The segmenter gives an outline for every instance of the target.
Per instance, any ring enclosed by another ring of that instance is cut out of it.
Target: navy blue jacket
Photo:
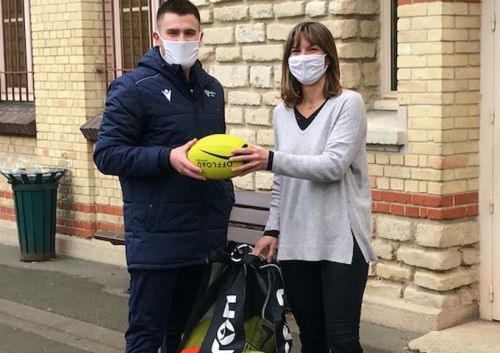
[[[225,132],[223,88],[217,80],[207,74],[198,61],[191,69],[189,84],[180,65],[168,65],[161,57],[157,46],[142,58],[136,70],[113,81],[109,89],[102,123],[94,154],[94,160],[101,173],[119,176],[123,194],[127,265],[132,269],[172,268],[205,263],[211,248],[225,243],[229,216],[235,199],[231,181],[200,181],[181,175],[172,168],[169,162],[170,149],[186,144],[189,140],[212,134]]]

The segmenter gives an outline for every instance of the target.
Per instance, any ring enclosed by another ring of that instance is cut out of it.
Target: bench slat
[[[238,227],[230,226],[228,229],[228,240],[231,240],[243,243],[255,244],[258,239],[262,236],[263,232],[258,230],[248,229]],[[114,245],[124,245],[125,243],[124,234],[106,232],[98,231],[95,236],[95,239],[101,240],[108,241]]]
[[[267,223],[267,220],[269,212],[264,210],[258,210],[249,208],[233,207],[230,217],[230,221],[235,222],[254,225],[263,226]]]
[[[230,222],[241,223],[239,224],[254,226],[265,226],[268,216],[270,200],[270,194],[261,193],[250,191],[243,191],[239,190],[235,192],[236,202],[231,213]],[[254,244],[263,235],[263,230],[248,229],[235,224],[229,226],[228,233],[228,239],[240,242]],[[115,245],[125,245],[124,234],[101,231],[97,231],[95,235],[95,239],[104,240],[108,241]]]
[[[269,209],[271,198],[270,194],[261,193],[257,192],[249,191],[241,191],[237,190],[239,191],[235,191],[236,205],[239,205],[247,207],[256,207],[265,209]]]
[[[125,237],[124,233],[117,233],[102,231],[97,231],[94,237],[95,239],[108,241],[110,242],[114,245],[124,245],[125,243]]]
[[[263,231],[234,227],[230,226],[228,229],[228,240],[232,240],[237,242],[244,243],[255,244],[258,239],[262,236],[263,232]]]

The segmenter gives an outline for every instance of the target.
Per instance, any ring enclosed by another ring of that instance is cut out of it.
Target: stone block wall
[[[340,62],[342,83],[345,88],[354,89],[361,93],[368,107],[379,97],[378,54],[378,44],[380,29],[379,17],[380,5],[378,0],[304,1],[275,0],[277,1],[229,0],[222,1],[194,0],[200,9],[204,34],[202,54],[202,60],[208,71],[220,81],[226,90],[226,117],[229,133],[240,136],[250,142],[266,146],[273,146],[272,120],[272,110],[280,100],[281,63],[285,41],[293,26],[302,21],[320,21],[330,29],[336,41]],[[269,191],[272,186],[272,174],[265,172],[261,172],[234,179],[236,187],[249,190]]]

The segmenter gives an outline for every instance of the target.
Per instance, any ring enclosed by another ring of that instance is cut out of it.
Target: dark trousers
[[[199,293],[200,287],[204,282],[204,278],[208,275],[209,268],[207,264],[169,270],[131,270],[129,309],[129,326],[125,334],[126,342],[126,353],[157,353],[162,345],[162,353],[175,353],[179,347],[181,336],[193,306]]]
[[[281,265],[285,286],[291,309],[298,324],[303,353],[363,353],[359,340],[359,329],[362,300],[368,273],[368,265],[355,241],[352,265],[348,265],[326,261],[315,262],[299,261],[282,261]]]

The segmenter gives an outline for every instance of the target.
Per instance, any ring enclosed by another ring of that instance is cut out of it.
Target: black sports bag
[[[179,353],[241,353],[246,352],[261,353],[290,353],[292,345],[292,337],[286,322],[285,311],[285,297],[283,281],[279,266],[274,263],[268,263],[258,257],[249,254],[252,250],[251,246],[244,244],[238,245],[230,242],[231,249],[227,252],[218,254],[216,261],[221,262],[221,266],[215,278],[209,286],[205,294],[194,308],[185,330]]]

